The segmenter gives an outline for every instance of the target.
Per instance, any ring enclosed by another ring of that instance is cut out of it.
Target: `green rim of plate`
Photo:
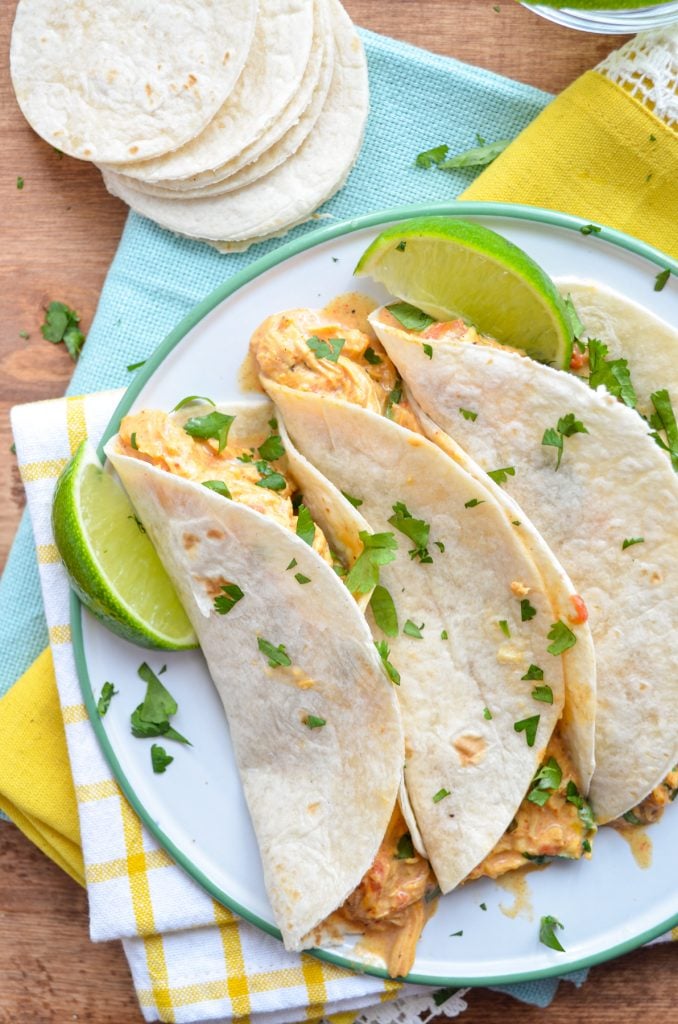
[[[233,276],[214,290],[188,313],[158,347],[127,389],[108,424],[98,449],[100,459],[104,459],[103,446],[116,433],[120,422],[146,384],[166,358],[192,328],[237,290],[288,259],[330,240],[368,228],[411,218],[444,214],[457,217],[500,217],[546,224],[579,232],[589,222],[582,218],[527,205],[468,201],[456,201],[449,203],[405,206],[358,217],[308,233],[276,249]],[[97,710],[97,704],[89,677],[85,655],[81,602],[71,591],[70,610],[73,648],[78,676],[89,717],[103,752],[127,800],[148,829],[179,865],[215,899],[268,934],[281,939],[279,930],[234,899],[211,881],[161,829],[140,801],[114,751]],[[624,954],[678,926],[678,911],[674,916],[619,944],[576,961],[516,974],[473,978],[409,974],[400,980],[438,988],[452,986],[474,987],[511,984],[557,976],[601,963]],[[606,242],[644,258],[662,270],[666,269],[678,277],[678,262],[649,245],[613,228],[602,226],[600,232],[585,236],[591,246]],[[306,951],[322,960],[359,973],[388,978],[385,970],[320,949]]]

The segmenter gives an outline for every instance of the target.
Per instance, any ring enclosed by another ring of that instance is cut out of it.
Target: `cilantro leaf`
[[[175,412],[189,405],[197,403],[206,403],[214,407],[216,404],[213,400],[206,396],[190,395],[180,400],[171,411]]]
[[[477,419],[478,413],[461,407],[459,407],[459,412],[465,420],[474,422]]]
[[[351,594],[367,594],[379,583],[379,574],[380,566],[388,564],[396,558],[395,554],[398,544],[393,534],[389,532],[371,534],[366,531],[359,531],[359,537],[363,544],[363,550],[346,577],[345,582]]]
[[[401,676],[395,667],[389,660],[390,649],[385,641],[375,641],[374,645],[381,659],[383,666],[390,681],[396,685],[400,685]]]
[[[259,650],[267,657],[269,666],[273,668],[281,667],[289,667],[292,663],[283,644],[275,646],[267,640],[261,637],[257,637],[257,642]]]
[[[427,547],[429,541],[430,525],[423,520],[413,517],[404,502],[396,502],[392,507],[394,514],[389,518],[388,522],[412,541],[416,546],[408,552],[412,559],[418,558],[423,563],[433,562]]]
[[[369,604],[377,626],[387,636],[394,637],[398,635],[398,622],[396,609],[391,595],[385,587],[378,585],[374,588]]]
[[[478,506],[481,504],[485,503],[485,500],[474,498],[468,501],[464,504],[464,508],[473,508]]]
[[[315,536],[316,527],[309,510],[303,503],[298,507],[296,527],[296,535],[308,545],[312,547]]]
[[[409,618],[404,625],[403,629],[403,633],[411,637],[419,639],[423,639],[423,635],[422,631],[424,627],[424,622],[419,627]]]
[[[358,508],[363,504],[363,500],[353,496],[344,491],[341,491],[342,494],[346,499],[354,508]]]
[[[280,458],[285,454],[285,450],[279,435],[274,433],[269,436],[257,450],[262,459],[269,461],[274,461]]]
[[[442,800],[451,795],[451,792],[445,788],[442,788],[432,797],[433,803],[438,803]]]
[[[16,188],[19,190],[23,190],[24,186],[24,178],[21,176],[17,176],[16,183]]]
[[[114,685],[110,682],[106,681],[103,685],[101,693],[97,703],[97,710],[99,717],[103,718],[109,708],[112,697],[120,691],[115,690]]]
[[[440,635],[440,639],[443,640],[448,640],[449,636],[448,631],[446,630],[442,630]]]
[[[143,360],[135,363],[128,364],[126,368],[128,372],[132,372],[136,370],[145,365],[146,361],[147,360]]]
[[[306,343],[318,359],[326,359],[331,362],[337,363],[342,349],[345,344],[345,338],[334,338],[326,340],[321,340],[318,336],[314,335],[306,339]]]
[[[541,767],[535,775],[532,781],[532,788],[528,794],[528,800],[543,807],[551,794],[558,789],[562,781],[562,771],[558,763],[554,757],[550,757],[546,763]]]
[[[260,480],[254,485],[276,491],[280,491],[285,489],[287,485],[287,481],[283,475],[272,468],[269,463],[264,460],[259,460],[254,463],[260,475]]]
[[[555,929],[565,927],[555,917],[549,915],[541,917],[539,936],[540,942],[551,949],[564,952],[565,950],[555,933]]]
[[[295,578],[300,585],[304,585],[310,583],[311,579],[299,572],[295,574]]]
[[[227,443],[229,430],[236,417],[215,411],[201,417],[192,417],[182,426],[186,433],[195,438],[206,439],[212,438],[218,440],[218,452],[223,451]]]
[[[220,480],[208,480],[206,481],[202,481],[202,485],[228,499],[233,498],[226,483]]]
[[[655,276],[654,292],[661,292],[664,288],[669,280],[670,274],[669,268],[666,268]]]
[[[527,598],[521,600],[520,604],[521,610],[521,622],[529,621],[535,617],[537,613],[536,609],[532,606]]]
[[[525,732],[526,741],[528,746],[533,747],[535,740],[538,726],[540,719],[540,715],[535,715],[514,723],[514,730],[517,732]]]
[[[442,170],[450,170],[462,168],[485,166],[494,161],[506,148],[512,140],[508,139],[497,140],[497,141],[469,149],[439,163],[438,167]]]
[[[558,455],[555,469],[558,470],[561,463],[564,447],[564,439],[578,433],[583,433],[588,434],[588,430],[581,421],[577,420],[573,413],[569,413],[559,419],[556,428],[547,428],[544,432],[542,440],[542,445],[555,447],[558,451]]]
[[[509,476],[515,476],[515,467],[503,467],[492,471],[487,471],[487,475],[496,483],[500,486],[504,484]]]
[[[556,656],[561,654],[576,644],[576,637],[572,630],[561,620],[551,625],[547,638],[553,642],[547,648],[548,653]]]
[[[433,349],[432,345],[423,342],[422,347],[425,354],[429,359],[433,359]]]
[[[422,331],[435,322],[435,318],[431,317],[420,309],[407,302],[399,302],[391,304],[386,307],[395,319],[407,330],[418,332]]]
[[[324,718],[309,714],[303,719],[305,725],[310,729],[315,729],[324,727],[326,725],[326,721]]]
[[[553,704],[553,692],[550,686],[546,684],[536,687],[530,692],[533,699],[549,704]]]
[[[377,354],[371,346],[368,346],[363,353],[364,359],[371,365],[378,365],[383,362],[382,358]]]
[[[630,547],[635,545],[644,543],[644,537],[639,537],[637,538],[627,538],[623,540],[622,545],[622,550],[625,550]]]
[[[238,585],[234,583],[229,583],[221,587],[223,595],[216,597],[214,601],[214,608],[220,615],[225,615],[244,597],[244,593]]]
[[[415,853],[410,833],[408,832],[401,836],[397,843],[396,850],[394,857],[399,860],[406,860],[415,858]]]
[[[405,240],[402,240],[397,243],[396,248],[395,246],[396,251],[403,252],[406,250],[406,244],[407,244]]]
[[[296,558],[293,558],[287,566],[286,571],[292,568],[296,567],[297,563],[298,565]]]
[[[527,673],[520,678],[523,680],[543,680],[544,676],[543,670],[537,665],[531,664],[528,669]]]
[[[584,235],[599,234],[602,230],[600,226],[595,225],[589,223],[579,228],[580,232]]]
[[[652,436],[661,448],[670,453],[673,469],[678,473],[678,426],[668,390],[662,389],[656,392],[652,393],[650,397],[656,411],[651,417],[650,422],[655,431]],[[666,435],[666,443],[659,435],[658,430],[663,430]]]
[[[438,165],[445,159],[449,150],[449,145],[443,144],[422,152],[417,155],[415,162],[416,166],[429,170],[431,166]]]
[[[392,419],[393,415],[393,405],[399,404],[402,398],[402,381],[398,379],[387,398],[384,414],[387,418]]]
[[[589,339],[587,343],[589,359],[589,385],[593,390],[602,385],[615,397],[631,408],[636,408],[637,397],[631,380],[627,360],[622,358],[614,359],[607,359],[608,346],[596,339]]]
[[[62,302],[52,301],[47,308],[44,322],[41,326],[41,333],[45,339],[55,344],[63,342],[71,358],[76,361],[86,337],[78,328],[80,320],[78,313]]]
[[[137,440],[137,433],[133,432],[130,437],[130,443],[131,447],[135,450],[139,450]]]
[[[622,815],[624,820],[633,825],[642,825],[643,823],[642,819],[637,816],[633,811],[628,811]]]
[[[577,808],[578,812],[578,816],[587,829],[591,831],[596,831],[597,827],[591,806],[579,793],[577,786],[571,779],[567,784],[566,791],[566,800]]]
[[[491,712],[489,708],[485,707],[483,710],[483,715],[484,719],[488,720],[492,720],[493,717]]]
[[[498,625],[501,631],[506,638],[510,638],[511,634],[509,626],[507,620],[499,620]]]
[[[178,706],[175,700],[145,661],[138,670],[138,675],[147,685],[146,693],[143,703],[137,706],[131,717],[131,730],[134,737],[143,738],[161,735],[189,745],[189,740],[173,729],[170,725],[169,720],[178,710]]]
[[[151,760],[153,772],[157,774],[164,773],[169,764],[174,760],[173,756],[168,755],[163,747],[154,743],[151,747]]]

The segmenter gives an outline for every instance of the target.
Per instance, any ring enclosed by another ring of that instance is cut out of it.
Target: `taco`
[[[443,893],[479,874],[496,876],[538,858],[588,856],[593,824],[585,796],[593,769],[594,656],[582,601],[528,521],[500,499],[494,489],[449,452],[445,437],[429,439],[417,409],[409,403],[393,365],[372,332],[317,310],[292,310],[266,318],[251,338],[251,352],[263,384],[297,450],[353,502],[376,535],[393,537],[395,558],[382,566],[379,585],[371,596],[368,618],[399,679],[398,693],[406,739],[405,784],[423,844]]]
[[[662,794],[672,787],[664,784],[678,760],[678,679],[673,634],[678,612],[678,484],[670,461],[677,463],[675,422],[669,392],[662,388],[644,396],[653,426],[634,410],[636,399],[626,360],[596,337],[580,344],[572,363],[588,380],[535,362],[519,351],[506,349],[461,321],[431,324],[420,332],[406,331],[386,306],[371,315],[371,324],[420,407],[484,471],[507,466],[502,487],[532,521],[569,573],[587,608],[597,661],[596,766],[589,793],[597,822],[605,823],[626,813],[654,792]],[[608,326],[608,340],[615,343],[620,333],[609,325],[620,322],[618,302],[608,311],[605,291],[598,292],[599,324]],[[654,356],[651,331],[642,352],[645,380],[657,379],[650,366],[668,357],[664,342]]]

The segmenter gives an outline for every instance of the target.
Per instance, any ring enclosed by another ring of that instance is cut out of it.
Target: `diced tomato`
[[[570,614],[568,617],[570,622],[574,624],[581,624],[587,621],[588,617],[588,611],[584,601],[580,595],[571,595],[570,600],[574,607],[574,614]]]
[[[587,361],[587,353],[580,351],[576,346],[573,350],[570,362],[570,369],[573,371],[581,370]]]
[[[461,337],[467,332],[468,328],[464,321],[459,319],[451,322],[436,322],[428,326],[424,331],[419,334],[420,337],[425,338],[438,339],[444,336]]]

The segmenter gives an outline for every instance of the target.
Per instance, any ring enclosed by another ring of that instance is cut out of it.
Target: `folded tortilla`
[[[389,315],[379,310],[370,317],[374,329],[420,407],[485,471],[512,466],[515,474],[506,477],[503,488],[527,514],[566,569],[586,604],[595,645],[597,666],[596,767],[589,792],[597,820],[602,824],[630,810],[652,791],[678,761],[678,677],[673,630],[678,617],[678,587],[675,573],[678,556],[678,485],[667,455],[657,446],[644,419],[600,387],[596,392],[575,376],[538,363],[514,351],[478,343],[478,335],[458,321],[426,338],[400,329]],[[544,433],[570,414],[586,429],[564,437],[559,468],[556,448],[543,444]],[[431,359],[423,350],[424,341],[432,347]],[[459,414],[464,409],[473,411],[473,419]]]
[[[266,888],[287,949],[305,948],[313,942],[312,931],[343,904],[375,860],[395,806],[402,775],[404,743],[397,701],[358,605],[326,559],[305,540],[266,511],[275,493],[253,488],[260,509],[227,498],[192,478],[187,454],[156,439],[158,452],[165,452],[166,468],[150,464],[142,450],[137,454],[117,435],[106,445],[106,454],[118,473],[175,586],[192,623],[225,708],[243,786],[260,849]],[[345,551],[349,562],[363,521],[346,500],[323,481],[307,467],[304,500],[334,546]],[[236,407],[228,443],[259,444],[270,432],[271,407],[260,404]],[[174,416],[181,423],[197,413],[194,407]],[[214,449],[205,442],[199,452],[208,461]],[[229,593],[237,598],[225,613],[223,598]],[[278,650],[279,664],[270,661],[271,650]]]

